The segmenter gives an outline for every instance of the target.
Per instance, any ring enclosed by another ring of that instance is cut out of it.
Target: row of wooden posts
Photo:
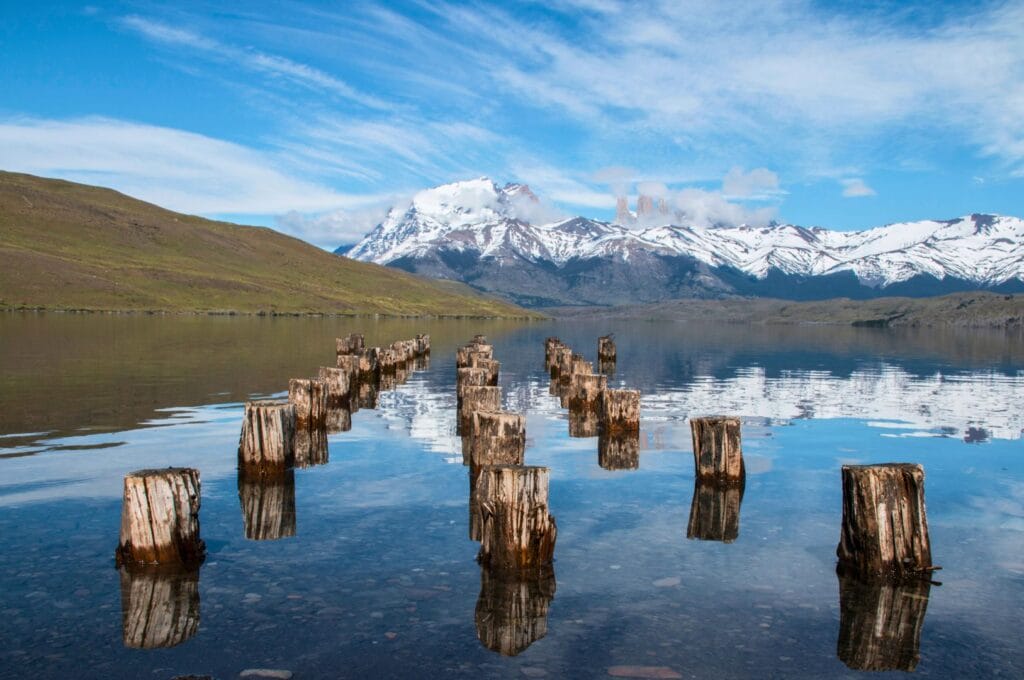
[[[362,408],[376,408],[378,392],[404,382],[412,366],[425,367],[431,349],[428,335],[395,342],[386,348],[365,347],[363,335],[353,334],[336,340],[336,367],[320,367],[317,378],[289,380],[287,400],[254,400],[246,402],[238,450],[238,486],[246,537],[255,540],[276,540],[295,534],[294,468],[325,464],[328,460],[327,434],[351,429],[351,413]],[[172,468],[135,471],[125,476],[120,537],[114,558],[121,571],[124,645],[139,648],[167,647],[179,644],[193,635],[199,625],[198,570],[205,557],[205,544],[200,535],[199,515],[201,500],[199,471],[194,468]]]

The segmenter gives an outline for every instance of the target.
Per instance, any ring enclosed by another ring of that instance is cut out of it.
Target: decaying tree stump
[[[587,409],[574,410],[570,409],[568,413],[568,424],[569,436],[573,438],[586,438],[599,436],[600,432],[600,418],[598,412]]]
[[[249,475],[278,475],[294,464],[294,438],[296,418],[294,405],[286,401],[260,400],[246,402],[243,422],[238,451],[238,468]]]
[[[729,543],[736,540],[739,532],[740,512],[745,485],[720,485],[713,482],[702,482],[698,479],[695,484],[687,530],[687,538]]]
[[[837,552],[840,570],[867,579],[898,579],[928,576],[933,569],[924,496],[924,471],[922,465],[892,463],[877,465],[843,465],[842,470],[843,504],[842,529]]]
[[[327,405],[327,386],[321,379],[290,379],[289,384],[289,400],[295,407],[296,431],[308,430],[325,426]]]
[[[500,464],[519,465],[523,463],[526,436],[525,429],[525,418],[522,414],[493,411],[473,411],[471,418],[471,423],[468,436],[463,439],[463,453],[470,466],[472,473],[483,466]]]
[[[742,455],[739,417],[712,416],[700,418],[691,418],[692,441],[695,463],[696,479],[722,484],[743,484],[745,479],[745,469]]]
[[[163,565],[159,566],[122,566],[120,571],[123,642],[125,647],[140,649],[169,648],[185,642],[196,634],[200,621],[199,566]]]
[[[501,391],[499,387],[483,386],[464,386],[462,392],[461,409],[458,414],[457,428],[460,434],[466,435],[470,432],[472,415],[475,411],[501,412]]]
[[[319,367],[318,379],[324,382],[326,389],[326,403],[327,409],[348,408],[350,401],[350,392],[351,386],[350,375],[346,369],[331,367]]]
[[[351,355],[356,354],[364,348],[364,335],[354,333],[342,338],[336,338],[336,355]]]
[[[245,537],[252,540],[273,540],[294,536],[296,532],[296,511],[294,471],[290,470],[279,476],[270,478],[251,478],[242,474],[238,474],[238,491],[243,517]]]
[[[481,546],[477,560],[486,568],[500,573],[528,573],[537,574],[552,563],[557,531],[555,519],[548,512],[549,471],[547,467],[498,465],[481,467],[476,489],[481,513]]]
[[[532,643],[544,637],[547,632],[548,609],[555,594],[556,583],[553,570],[549,568],[536,578],[518,578],[499,575],[481,568],[481,589],[475,612],[475,620],[478,637],[486,648],[506,656],[515,656],[526,650]]]
[[[612,335],[603,336],[598,339],[598,347],[597,354],[599,362],[608,362],[612,363],[616,362],[617,355],[616,346]]]
[[[580,373],[570,375],[569,386],[563,397],[563,406],[568,408],[572,411],[582,412],[584,411],[596,413],[600,410],[602,393],[607,387],[607,377],[603,375]]]
[[[598,463],[601,468],[608,470],[628,470],[639,469],[639,432],[628,432],[610,433],[600,432],[598,442]]]
[[[602,393],[600,401],[600,418],[601,428],[607,433],[630,432],[638,432],[640,424],[640,394],[639,390],[615,389],[605,389]]]
[[[839,575],[840,604],[840,628],[837,645],[837,655],[850,669],[866,671],[914,671],[920,658],[920,637],[930,593],[930,582],[923,579],[915,579],[901,583],[883,582],[865,582],[856,577]]]
[[[120,538],[116,554],[116,564],[198,564],[205,558],[205,545],[200,536],[199,511],[201,502],[199,471],[191,468],[167,468],[135,471],[125,476]]]
[[[498,385],[500,369],[500,363],[498,360],[485,358],[475,354],[470,355],[470,367],[477,368],[486,370],[488,374],[487,385],[494,386]]]

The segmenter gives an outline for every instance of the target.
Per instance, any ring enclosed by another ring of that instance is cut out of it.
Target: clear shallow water
[[[1024,417],[1016,407],[1024,397],[1024,344],[1018,336],[860,329],[633,326],[290,319],[130,318],[125,317],[0,316],[0,413],[0,668],[2,677],[166,677],[197,672],[227,679],[253,667],[288,669],[301,677],[603,677],[616,667],[665,667],[685,677],[839,677],[861,675],[840,660],[840,582],[833,570],[840,518],[839,466],[846,462],[912,461],[924,464],[931,537],[941,587],[896,595],[907,626],[921,626],[917,675],[933,677],[1021,677],[1024,667],[1018,633],[1024,590]],[[501,594],[482,590],[475,543],[468,540],[467,480],[454,430],[454,350],[477,331],[488,334],[500,361],[507,407],[527,412],[527,463],[551,466],[551,510],[559,522],[554,582],[527,594],[537,639],[515,657],[502,656],[480,643],[476,609]],[[273,541],[247,540],[234,462],[244,397],[270,393],[332,361],[334,336],[362,330],[371,344],[431,332],[434,349],[430,367],[380,399],[379,409],[354,412],[352,431],[330,436],[330,463],[294,472],[294,536]],[[202,532],[210,554],[198,573],[174,587],[198,594],[197,621],[170,649],[136,649],[124,646],[121,576],[112,564],[120,516],[121,477],[133,469],[170,465],[192,465],[202,471]],[[542,338],[555,334],[592,358],[598,334],[617,334],[620,361],[612,382],[641,388],[644,395],[639,470],[607,471],[598,466],[597,438],[568,438],[567,414],[547,392]],[[687,539],[694,487],[688,416],[720,412],[741,415],[748,476],[733,542]],[[852,600],[876,611],[877,594],[861,593]],[[846,612],[847,633],[859,620]]]

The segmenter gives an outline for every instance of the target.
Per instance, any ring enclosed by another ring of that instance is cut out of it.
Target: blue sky
[[[725,223],[779,221],[846,229],[980,212],[1024,215],[1024,3],[853,3],[774,1],[739,3],[550,0],[518,3],[246,2],[225,10],[221,3],[3,3],[0,13],[0,168],[106,185],[177,210],[275,226],[326,247],[355,239],[381,217],[385,208],[428,186],[482,175],[530,184],[556,214],[611,218],[616,194],[657,193],[699,221]]]

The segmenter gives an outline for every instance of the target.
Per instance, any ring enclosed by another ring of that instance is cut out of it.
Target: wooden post
[[[482,466],[502,464],[511,465],[522,465],[525,448],[525,418],[522,414],[492,411],[473,411],[471,418],[471,423],[468,436],[463,439],[463,449],[464,459],[468,460],[472,474]]]
[[[477,491],[482,519],[481,528],[481,545],[478,560],[484,567],[496,572],[509,573],[538,573],[552,563],[557,531],[555,519],[548,513],[548,489],[549,471],[547,467],[498,465],[482,467],[477,482]]]
[[[456,364],[458,368],[467,367],[471,366],[473,357],[478,357],[484,359],[493,359],[493,347],[489,345],[481,344],[476,345],[472,344],[458,348],[456,355]]]
[[[273,475],[280,474],[286,469],[294,464],[294,438],[296,418],[294,405],[286,401],[261,400],[246,402],[243,422],[238,451],[238,468],[249,475]]]
[[[837,644],[837,657],[851,669],[866,671],[914,671],[920,658],[920,638],[930,593],[930,582],[921,578],[900,583],[884,582],[863,582],[857,577],[839,575],[840,609],[840,627]]]
[[[722,484],[743,484],[745,479],[745,469],[742,457],[740,419],[735,417],[719,416],[691,418],[692,441],[697,479]]]
[[[687,530],[687,538],[731,543],[738,537],[739,529],[740,512],[744,489],[744,485],[723,485],[696,480]]]
[[[570,376],[569,386],[563,398],[563,406],[567,407],[572,411],[597,413],[600,409],[602,394],[607,387],[607,377],[603,375],[582,373],[577,373]]]
[[[120,572],[123,642],[125,647],[139,649],[167,648],[181,644],[196,634],[200,621],[199,566],[165,565],[161,566],[122,566]]]
[[[470,367],[483,369],[488,372],[487,385],[494,386],[498,386],[500,367],[500,363],[498,360],[485,358],[476,354],[470,354]]]
[[[928,576],[933,570],[924,497],[924,471],[922,465],[891,463],[879,465],[843,465],[842,470],[843,504],[842,527],[837,553],[840,570],[867,579],[898,579]]]
[[[560,347],[564,347],[563,343],[556,337],[548,337],[545,341],[545,368],[550,372],[551,368],[555,365],[555,350]]]
[[[599,362],[604,362],[615,363],[617,356],[616,346],[612,334],[598,338],[598,347],[597,354]]]
[[[274,540],[294,536],[296,532],[296,513],[294,471],[290,469],[280,476],[271,478],[252,478],[239,473],[238,478],[238,492],[242,511],[245,537],[252,540]]]
[[[599,436],[600,432],[600,418],[597,412],[584,409],[582,410],[570,410],[568,414],[568,422],[569,436],[575,438],[586,438]]]
[[[360,377],[359,364],[359,356],[351,354],[343,355],[339,354],[337,357],[337,367],[346,373],[348,377],[349,389],[349,410],[353,412],[358,411],[357,398],[358,386]]]
[[[640,423],[640,392],[636,390],[616,389],[605,389],[601,394],[600,415],[601,429],[607,433],[627,432],[638,432]]]
[[[564,400],[570,392],[573,376],[580,374],[593,374],[593,364],[580,355],[573,355],[568,370],[560,369],[558,381],[558,390],[557,394]],[[563,402],[563,408],[567,406]]]
[[[571,369],[571,364],[573,355],[572,348],[562,345],[554,348],[552,354],[552,364],[550,368],[550,376],[553,381],[557,380],[563,371],[568,373]]]
[[[375,347],[361,349],[356,355],[358,359],[357,364],[359,373],[358,378],[359,382],[375,381],[379,368],[379,357],[380,349]]]
[[[295,406],[296,424],[296,431],[313,429],[324,426],[326,419],[327,403],[327,385],[321,379],[290,379],[289,384],[289,401]]]
[[[472,340],[471,339],[471,344],[478,345],[488,345],[487,340],[485,335],[480,334],[476,334]]]
[[[120,538],[116,554],[116,564],[198,564],[205,558],[205,545],[200,536],[199,511],[201,502],[199,471],[191,468],[168,468],[135,471],[125,476]]]
[[[349,355],[356,354],[364,348],[364,338],[362,334],[356,334],[354,333],[342,338],[336,338],[336,355]]]
[[[501,411],[501,390],[497,387],[486,386],[482,387],[474,386],[464,386],[462,390],[461,410],[458,414],[457,428],[459,433],[465,436],[470,432],[472,414],[477,411],[485,411],[494,412]]]
[[[639,469],[639,432],[623,432],[612,434],[600,432],[598,442],[598,463],[601,468],[608,470],[628,470]]]
[[[555,594],[556,584],[553,569],[547,569],[537,578],[524,578],[506,577],[481,568],[481,589],[475,611],[475,620],[478,637],[484,647],[505,656],[515,656],[526,650],[532,643],[544,637],[547,632],[547,620],[550,603]]]
[[[331,367],[319,367],[318,379],[324,382],[326,390],[327,409],[348,408],[350,401],[350,392],[351,388],[350,375],[347,369]]]
[[[427,334],[419,334],[416,336],[417,348],[417,352],[421,357],[430,353],[430,336]]]

